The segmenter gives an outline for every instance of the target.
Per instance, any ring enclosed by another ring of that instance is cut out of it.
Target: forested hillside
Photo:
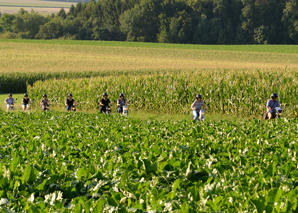
[[[175,43],[214,44],[298,44],[298,0],[98,0],[87,3],[78,3],[72,6],[67,14],[63,8],[58,14],[45,17],[33,12],[29,13],[23,10],[16,14],[2,14],[0,21],[1,38],[62,39],[99,40],[136,41],[152,42]]]

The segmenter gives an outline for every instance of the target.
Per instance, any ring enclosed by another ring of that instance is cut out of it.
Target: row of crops
[[[120,116],[108,116],[99,114],[77,113],[73,114],[57,112],[29,114],[17,113],[1,113],[0,142],[0,212],[111,212],[233,212],[298,212],[298,170],[297,161],[298,139],[298,119],[266,121],[253,120],[242,122],[225,121],[200,123],[185,121],[176,122],[170,121],[147,121],[135,120]]]
[[[93,78],[50,80],[44,82],[40,81],[35,82],[32,86],[28,86],[28,91],[31,97],[40,99],[45,92],[55,105],[60,105],[64,106],[64,102],[68,93],[73,93],[75,100],[80,102],[79,109],[85,110],[92,109],[99,109],[102,92],[107,92],[111,101],[115,102],[119,97],[119,93],[123,92],[130,103],[135,110],[174,114],[181,113],[189,113],[191,104],[194,100],[196,94],[201,93],[208,108],[211,113],[261,116],[266,110],[265,104],[270,97],[271,93],[275,92],[279,94],[279,100],[285,111],[285,116],[298,116],[298,73],[294,71],[249,71],[239,70],[231,71],[219,70],[210,72],[204,71],[172,72],[163,72],[158,74],[134,75],[122,75]]]
[[[46,72],[42,71],[38,72],[31,72],[29,69],[28,72],[4,72],[0,73],[0,93],[25,93],[27,90],[27,85],[31,85],[38,80],[43,81],[51,79],[63,79],[67,78],[70,79],[85,78],[96,77],[101,76],[101,77],[105,76],[125,74],[131,74],[136,73],[134,74],[150,73],[154,72],[155,73],[163,72],[163,70],[140,70],[136,72],[134,71],[121,70],[115,71],[116,70],[108,71],[72,71],[58,72],[54,71],[50,72]]]

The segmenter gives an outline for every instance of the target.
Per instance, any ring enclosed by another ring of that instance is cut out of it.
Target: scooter
[[[27,104],[26,107],[25,112],[30,112],[31,108],[30,104]]]
[[[198,114],[198,118],[195,120],[200,121],[204,121],[205,119],[205,111],[202,109],[201,109]],[[194,116],[191,118],[194,119]]]
[[[123,107],[123,115],[127,116],[128,114],[128,107],[129,106],[125,105]]]
[[[74,105],[70,107],[70,111],[75,112],[76,110],[76,106],[78,105]],[[67,109],[67,111],[68,111],[68,110]]]
[[[101,110],[100,108],[101,113],[109,115],[111,114],[111,109],[109,105],[104,105],[106,106],[102,106]]]
[[[106,110],[105,114],[110,115],[111,113],[111,109],[109,105],[107,107],[106,105]]]
[[[50,105],[46,105],[48,106],[43,107],[45,106],[42,106],[42,110],[48,112],[50,109]]]
[[[13,111],[14,109],[14,104],[7,104],[7,111]]]
[[[204,121],[205,119],[205,114],[204,116],[205,112],[203,109],[201,109],[199,115],[199,119],[200,121]]]
[[[282,109],[279,107],[274,108],[276,109],[276,118],[280,118],[282,114]]]

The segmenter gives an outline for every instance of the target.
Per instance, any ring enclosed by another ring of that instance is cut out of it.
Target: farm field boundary
[[[0,42],[20,43],[35,44],[50,44],[69,45],[73,45],[96,46],[103,46],[126,47],[130,47],[151,48],[174,49],[178,49],[209,50],[220,50],[231,51],[252,52],[260,52],[283,53],[298,53],[297,45],[212,45],[178,44],[159,43],[139,42],[133,42],[111,41],[98,41],[76,40],[40,40],[34,39],[36,40],[28,39],[2,39]]]
[[[186,121],[145,121],[118,116],[97,115],[85,113],[38,112],[29,114],[19,113],[0,113],[0,118],[3,122],[0,128],[0,181],[1,202],[0,211],[11,211],[20,212],[31,210],[37,213],[57,211],[70,212],[88,212],[92,209],[97,212],[107,211],[136,212],[148,212],[154,210],[161,212],[182,212],[241,211],[254,212],[295,212],[297,208],[298,179],[297,160],[297,119],[283,119],[265,122],[254,120],[241,122],[225,121],[199,123]]]
[[[204,70],[211,73],[215,70],[266,70],[270,71],[297,70],[298,66],[298,56],[297,49],[292,46],[279,46],[276,48],[273,46],[244,46],[188,45],[141,43],[118,42],[76,41],[36,40],[0,40],[0,92],[25,92],[27,83],[31,85],[37,80],[44,80],[54,78],[60,79],[66,77],[70,77],[75,78],[96,76],[115,75],[126,73],[138,73],[167,72],[180,70],[186,72],[197,70]]]

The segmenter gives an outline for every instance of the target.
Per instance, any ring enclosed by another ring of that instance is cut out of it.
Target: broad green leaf
[[[35,181],[36,176],[35,178],[34,167],[30,164],[29,163],[25,169],[23,176],[23,179],[28,182],[31,181]]]
[[[78,179],[81,180],[83,175],[86,175],[86,170],[83,168],[79,168],[76,175],[77,175]],[[86,176],[85,177],[86,179]]]
[[[102,213],[104,208],[105,202],[105,200],[101,198],[102,199],[100,199],[96,201],[96,205],[94,209],[94,213]]]
[[[189,161],[188,166],[186,172],[186,177],[189,181],[190,180],[193,178],[194,171],[194,167],[192,163],[190,162]]]
[[[48,181],[46,178],[42,183],[37,186],[36,188],[41,191],[46,189],[45,188],[45,187]]]
[[[125,184],[128,180],[128,172],[124,172],[121,177],[121,186],[124,186]]]
[[[278,201],[281,196],[282,196],[283,192],[283,191],[284,190],[275,188],[271,190],[270,190],[266,198],[266,202],[270,204],[273,204]]]
[[[16,167],[18,166],[21,161],[22,160],[18,157],[16,155],[10,165],[10,170],[13,172],[15,172]]]
[[[255,198],[251,199],[252,202],[255,206],[258,212],[259,213],[263,213],[264,210],[266,206],[265,203],[265,198],[263,197],[258,197],[260,198]]]

